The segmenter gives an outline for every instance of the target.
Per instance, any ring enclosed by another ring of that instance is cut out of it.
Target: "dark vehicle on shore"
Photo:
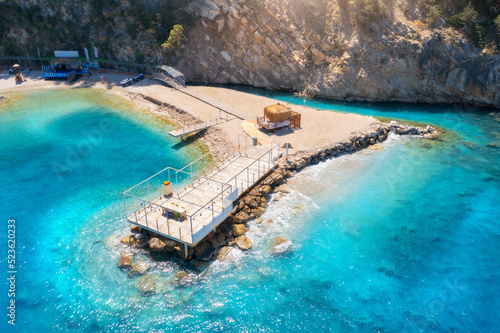
[[[145,75],[144,77],[144,74],[140,73],[142,74],[139,74],[136,76],[132,78],[134,82],[137,82],[143,79],[144,79]]]

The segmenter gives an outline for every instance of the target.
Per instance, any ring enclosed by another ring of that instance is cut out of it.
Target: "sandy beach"
[[[188,125],[195,118],[200,121],[205,121],[219,117],[219,109],[205,103],[201,99],[213,102],[236,115],[232,120],[212,127],[206,134],[217,133],[218,140],[224,141],[238,134],[245,134],[242,128],[243,119],[255,122],[258,116],[263,116],[264,107],[280,101],[220,87],[194,86],[188,86],[184,91],[198,98],[192,97],[184,93],[168,87],[148,78],[123,89],[118,83],[130,75],[110,73],[97,73],[87,78],[81,78],[75,82],[59,81],[44,81],[40,71],[32,71],[25,82],[17,85],[14,81],[14,76],[4,71],[0,74],[0,94],[8,96],[8,92],[42,89],[57,89],[88,88],[105,89],[141,104],[149,107],[153,111],[172,118],[171,112],[164,112],[163,108],[143,99],[141,95],[147,96],[186,112],[193,117],[172,119],[183,125]],[[301,128],[293,129],[284,129],[271,133],[265,133],[274,141],[282,145],[287,142],[291,144],[290,154],[302,152],[310,152],[331,146],[339,142],[348,140],[354,134],[370,130],[378,121],[372,117],[318,110],[302,106],[291,105],[292,109],[301,113]],[[101,83],[101,74],[105,79],[105,84]]]

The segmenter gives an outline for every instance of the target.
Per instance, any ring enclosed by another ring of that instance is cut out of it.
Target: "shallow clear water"
[[[447,132],[440,141],[392,137],[383,144],[384,151],[366,151],[333,159],[308,168],[292,180],[295,190],[285,197],[276,196],[260,225],[251,221],[248,236],[254,243],[251,252],[232,251],[232,260],[213,264],[200,275],[193,265],[184,266],[174,259],[163,261],[137,253],[151,264],[158,292],[153,296],[141,296],[137,288],[137,278],[129,278],[115,266],[121,247],[115,247],[113,235],[126,235],[127,229],[120,207],[121,192],[166,165],[178,166],[184,164],[194,152],[182,149],[167,137],[165,126],[101,95],[63,91],[32,93],[11,107],[0,109],[0,183],[2,187],[0,217],[16,217],[18,230],[18,331],[51,331],[59,329],[84,332],[149,330],[218,331],[410,331],[470,331],[495,332],[500,326],[500,208],[496,202],[500,194],[500,148],[487,144],[500,141],[500,115],[487,115],[492,110],[467,110],[442,106],[351,104],[306,99],[306,105],[330,109],[425,122],[444,128]],[[92,139],[85,136],[85,130],[98,128],[103,119],[109,119],[112,128],[81,160],[68,158],[68,151],[76,150]],[[278,256],[270,254],[269,241],[275,235],[292,240],[289,254]],[[287,94],[253,91],[291,102],[304,103],[302,99]],[[54,162],[69,162],[71,171],[54,172]],[[5,236],[0,242],[2,249],[1,265],[5,266]],[[175,279],[179,270],[187,271],[189,278]]]

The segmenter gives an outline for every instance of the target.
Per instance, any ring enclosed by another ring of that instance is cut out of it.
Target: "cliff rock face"
[[[298,0],[101,0],[97,1],[55,0],[5,1],[0,3],[2,15],[0,22],[0,54],[36,55],[36,46],[40,47],[43,55],[51,55],[54,49],[80,49],[93,46],[98,47],[102,57],[134,62],[161,63],[177,66],[186,76],[188,80],[209,83],[230,83],[300,92],[310,95],[347,100],[462,103],[500,107],[500,56],[479,49],[450,27],[439,17],[432,26],[422,23],[424,19],[415,7],[417,0],[312,0],[308,1]],[[174,23],[183,24],[186,37],[185,42],[172,53],[160,48]]]
[[[200,20],[189,32],[184,47],[177,51],[178,67],[191,80],[212,83],[233,83],[273,89],[282,89],[303,92],[310,95],[349,100],[467,103],[500,107],[500,57],[483,52],[465,41],[450,28],[434,29],[422,29],[422,23],[407,19],[396,6],[385,20],[364,22],[345,1],[300,1],[296,0],[252,1],[207,0],[193,2],[188,9]]]

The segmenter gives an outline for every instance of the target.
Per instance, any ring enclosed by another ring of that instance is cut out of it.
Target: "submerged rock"
[[[179,286],[186,286],[191,284],[196,281],[195,280],[193,277],[184,271],[180,271],[175,275],[174,282],[175,284]]]
[[[252,244],[250,240],[245,236],[244,235],[237,237],[235,240],[237,247],[244,251],[249,250],[252,246]]]
[[[106,249],[110,250],[119,246],[120,246],[121,242],[121,236],[119,235],[114,235],[107,237],[104,242]]]
[[[155,289],[156,285],[151,274],[145,276],[138,279],[138,287],[140,292],[144,294],[151,294],[155,292]]]
[[[291,251],[293,243],[289,240],[285,238],[281,237],[275,237],[270,240],[269,244],[269,248],[272,255],[281,255],[289,253]]]
[[[134,258],[132,253],[127,251],[121,251],[119,260],[117,264],[117,267],[124,269],[131,268],[133,265]]]
[[[376,151],[383,151],[385,149],[381,144],[377,143],[377,144],[372,145],[368,147],[368,149]]]
[[[132,268],[128,274],[129,277],[132,277],[146,274],[150,267],[148,263],[142,260],[139,260]]]
[[[294,207],[294,213],[296,214],[300,214],[302,212],[303,208],[303,204],[299,204],[295,206]]]

